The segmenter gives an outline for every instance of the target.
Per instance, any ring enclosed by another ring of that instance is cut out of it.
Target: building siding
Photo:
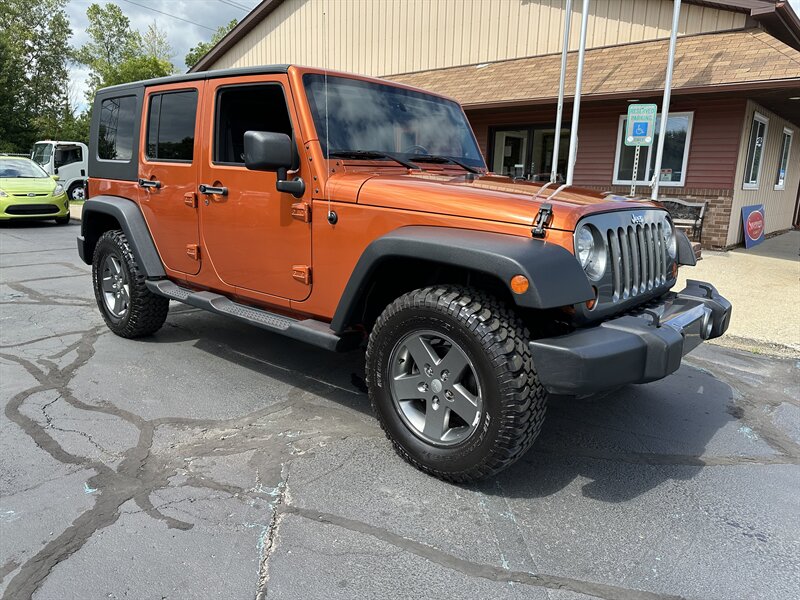
[[[800,178],[800,128],[761,106],[753,101],[748,101],[744,120],[742,124],[731,213],[727,231],[726,247],[743,243],[741,208],[748,205],[763,204],[765,209],[765,234],[792,228]],[[757,190],[744,189],[743,185],[748,147],[753,116],[756,111],[769,119],[763,152],[762,163]],[[785,185],[783,190],[774,190],[775,179],[779,163],[784,127],[793,131],[792,144]]]
[[[560,52],[565,12],[563,0],[286,0],[213,65],[212,69],[275,63],[296,63],[379,76],[555,53]],[[587,49],[669,37],[673,2],[669,0],[595,0],[591,5],[587,35]],[[687,4],[682,9],[680,35],[739,29],[750,24],[743,13]],[[573,14],[570,49],[577,49],[580,23],[579,7]]]
[[[725,97],[711,100],[677,99],[672,102],[671,112],[694,111],[685,187],[661,187],[664,195],[673,195],[693,190],[733,190],[742,122],[746,105],[745,99]],[[578,152],[575,171],[575,184],[585,186],[612,186],[619,117],[626,113],[628,104],[624,102],[584,103],[581,111]],[[490,127],[512,125],[555,124],[555,107],[551,105],[512,110],[488,110],[466,111],[481,149],[488,161]],[[565,118],[571,117],[571,105],[565,107]],[[660,98],[642,101],[660,103]]]

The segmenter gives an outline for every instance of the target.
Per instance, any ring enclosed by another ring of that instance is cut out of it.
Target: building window
[[[693,112],[669,113],[660,176],[660,186],[685,186],[686,174],[693,120]],[[627,117],[621,114],[619,122],[617,146],[616,152],[613,183],[617,185],[628,185],[632,184],[635,147],[625,146],[624,139]],[[653,179],[653,171],[660,130],[661,115],[658,115],[655,127],[656,132],[652,147],[641,147],[636,181],[641,184],[649,184]]]
[[[549,181],[553,164],[554,156],[556,130],[553,126],[537,125],[535,126],[491,129],[490,168],[494,173],[534,181]],[[563,181],[566,173],[566,166],[569,147],[569,128],[562,128],[560,133],[559,152],[556,165],[557,181]]]
[[[768,119],[762,115],[756,112],[754,115],[748,145],[747,157],[743,185],[743,189],[756,190],[758,187],[764,146],[766,139]]]
[[[777,171],[774,189],[777,190],[784,190],[793,136],[793,130],[784,127],[783,133],[780,158]]]
[[[197,99],[197,90],[186,91],[165,93],[151,96],[148,120],[146,155],[148,159],[163,161],[172,161],[191,162],[193,157]]]
[[[217,109],[215,127],[214,152],[214,163],[244,165],[244,133],[250,130],[283,133],[292,137],[292,126],[282,87],[278,84],[250,85],[221,88],[217,95]]]
[[[136,115],[136,99],[133,95],[106,99],[102,101],[99,121],[98,158],[103,160],[128,161],[132,158],[134,130]]]

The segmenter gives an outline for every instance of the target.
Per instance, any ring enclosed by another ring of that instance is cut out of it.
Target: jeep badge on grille
[[[644,215],[638,214],[640,215],[634,214],[631,215],[631,220],[632,224],[643,224],[644,222]]]

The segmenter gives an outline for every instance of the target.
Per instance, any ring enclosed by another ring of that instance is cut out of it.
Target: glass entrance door
[[[540,126],[527,126],[529,127],[493,129],[492,163],[489,168],[495,173],[533,181],[549,181],[554,157],[553,156],[556,131],[554,127]],[[557,165],[558,181],[564,181],[568,156],[569,128],[562,128]]]

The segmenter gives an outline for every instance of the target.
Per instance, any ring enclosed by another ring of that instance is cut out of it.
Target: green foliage
[[[90,40],[75,52],[76,61],[90,68],[89,87],[86,93],[87,100],[91,103],[97,89],[112,85],[173,74],[174,68],[170,61],[172,52],[165,34],[153,23],[143,37],[138,31],[131,30],[130,21],[118,5],[109,3],[104,5],[93,4],[86,10],[89,23],[87,30]]]
[[[210,41],[206,42],[200,42],[189,50],[185,57],[185,63],[188,68],[192,68],[214,46],[237,25],[238,21],[234,19],[227,24],[219,27],[214,33]]]
[[[0,29],[3,33],[0,42],[0,125],[0,151],[28,152],[35,141],[44,137],[53,137],[52,124],[59,122],[64,112],[69,106],[68,91],[64,83],[68,80],[67,61],[70,55],[69,38],[72,34],[64,8],[67,0],[3,0],[0,4]]]

